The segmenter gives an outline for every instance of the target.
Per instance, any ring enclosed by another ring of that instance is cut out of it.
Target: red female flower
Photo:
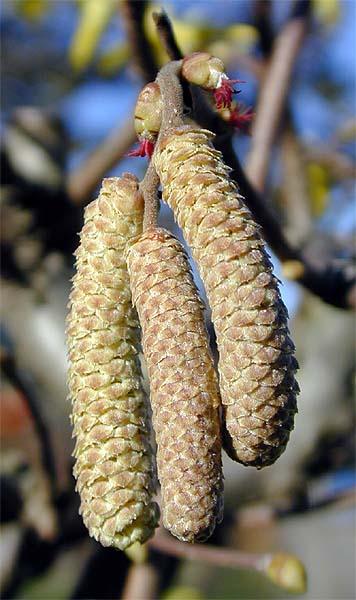
[[[226,108],[230,108],[232,101],[232,95],[240,92],[241,91],[233,89],[233,85],[239,83],[243,83],[243,81],[234,79],[222,78],[221,84],[214,92],[214,96],[216,103],[216,109]]]
[[[125,155],[128,157],[143,157],[147,156],[150,160],[151,159],[154,149],[154,143],[151,141],[147,139],[142,139],[139,143],[138,147],[134,150],[133,150]]]

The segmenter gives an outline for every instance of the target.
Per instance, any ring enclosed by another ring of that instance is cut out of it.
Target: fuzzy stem
[[[171,128],[178,127],[183,125],[183,94],[181,85],[179,79],[179,75],[181,67],[182,61],[172,61],[163,67],[157,75],[157,82],[160,88],[161,93],[163,110],[162,119],[162,123],[158,140]]]
[[[157,226],[158,209],[159,205],[158,194],[157,192],[160,181],[152,161],[151,161],[146,172],[145,176],[140,185],[140,191],[142,192],[144,199],[144,209],[143,230],[145,231],[150,228]]]

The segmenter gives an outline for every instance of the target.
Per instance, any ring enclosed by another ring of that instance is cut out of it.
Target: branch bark
[[[122,158],[136,139],[133,122],[133,117],[130,116],[127,120],[124,125],[117,128],[76,168],[68,175],[66,188],[69,196],[74,203],[78,205],[86,205],[90,200],[92,195],[102,179],[110,169],[114,167]]]
[[[283,114],[290,86],[290,81],[299,50],[308,30],[309,22],[309,11],[305,10],[303,14],[298,14],[289,21],[275,40],[271,57],[265,75],[256,109],[256,114],[252,128],[252,142],[246,165],[246,173],[247,177],[257,190],[261,192],[264,190],[272,148]]]

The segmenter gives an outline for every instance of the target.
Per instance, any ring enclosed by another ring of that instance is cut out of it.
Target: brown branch
[[[133,123],[133,119],[131,116],[124,124],[113,131],[89,156],[84,159],[82,163],[69,174],[67,180],[67,192],[72,201],[78,205],[84,205],[88,203],[94,191],[108,171],[116,165],[118,161],[122,159],[125,154],[136,139]]]
[[[144,15],[148,5],[147,0],[134,1],[136,0],[124,0],[121,4],[122,13],[124,20],[134,66],[145,84],[154,80],[156,76],[158,68],[152,52],[151,46],[147,39],[144,29]]]
[[[305,164],[303,159],[302,150],[294,131],[293,127],[290,125],[286,127],[281,136],[281,149],[282,177],[282,209],[284,225],[283,228],[289,241],[298,246],[305,242],[313,227],[313,221],[310,208],[309,192],[306,175]]]
[[[256,116],[252,128],[252,142],[246,165],[246,175],[250,181],[259,192],[264,190],[272,148],[284,111],[294,65],[309,25],[308,10],[303,15],[298,14],[289,21],[275,40],[271,57],[265,76],[256,109]]]

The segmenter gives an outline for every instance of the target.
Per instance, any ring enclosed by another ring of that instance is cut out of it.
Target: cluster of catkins
[[[102,544],[124,549],[137,541],[142,543],[153,534],[160,513],[153,499],[156,466],[161,487],[161,512],[164,526],[179,539],[191,542],[206,540],[222,517],[223,499],[221,445],[235,461],[260,468],[272,464],[285,448],[293,425],[298,387],[294,377],[297,366],[287,326],[287,315],[261,234],[229,174],[229,169],[211,143],[214,134],[193,125],[184,125],[166,130],[156,143],[152,159],[161,182],[163,199],[172,209],[204,282],[217,340],[219,359],[215,369],[204,318],[204,307],[195,287],[185,249],[169,231],[152,225],[143,230],[144,203],[137,178],[130,174],[104,180],[99,197],[86,208],[71,295],[67,332],[70,364],[69,385],[73,406],[72,418],[76,440],[74,473],[81,500],[81,514],[90,534]],[[204,52],[184,59],[181,74],[189,81],[214,92],[218,108],[229,108],[234,91],[221,62]],[[150,154],[160,129],[162,108],[159,86],[155,82],[146,86],[139,97],[136,110],[136,128],[143,145],[151,144]],[[156,465],[150,443],[149,413],[142,388],[139,359],[140,342],[148,370],[153,427],[157,446]]]

